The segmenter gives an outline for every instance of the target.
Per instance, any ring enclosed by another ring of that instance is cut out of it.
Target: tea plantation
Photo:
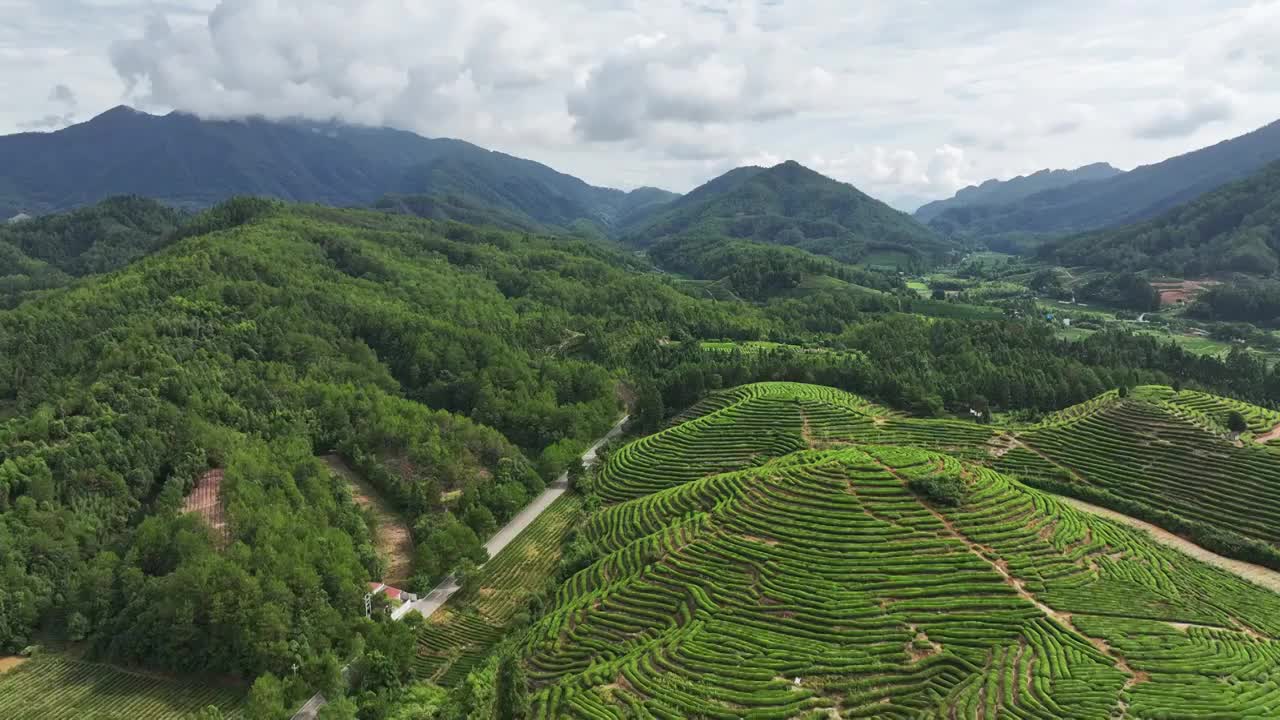
[[[1159,545],[1138,531],[1074,509],[968,457],[996,464],[1025,453],[1046,465],[1051,431],[1117,413],[1121,436],[1144,418],[1148,401],[1106,401],[1026,431],[1028,445],[1006,445],[1001,430],[968,423],[904,419],[827,387],[763,383],[725,393],[685,416],[685,421],[615,452],[599,476],[606,504],[583,529],[599,550],[599,560],[561,586],[552,610],[534,625],[526,640],[525,666],[534,689],[532,718],[1271,718],[1280,716],[1280,596]],[[1062,452],[1085,473],[1102,471]],[[1108,443],[1099,443],[1100,454],[1123,455]]]

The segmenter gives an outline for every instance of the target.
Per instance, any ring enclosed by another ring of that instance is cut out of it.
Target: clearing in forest
[[[1220,283],[1210,280],[1180,280],[1176,281],[1163,281],[1150,283],[1160,294],[1160,301],[1162,306],[1166,306],[1178,304],[1188,304],[1206,289]]]
[[[354,501],[363,508],[371,508],[376,518],[376,544],[379,554],[386,561],[386,569],[381,581],[389,585],[397,585],[409,579],[411,573],[414,548],[412,533],[405,521],[375,489],[352,469],[337,455],[327,455],[324,459],[330,470],[350,483]]]
[[[221,485],[224,478],[223,469],[212,469],[203,474],[197,481],[196,485],[185,499],[183,511],[198,514],[213,531],[216,545],[221,548],[226,547],[230,541],[230,528],[226,521],[225,508],[221,498]]]

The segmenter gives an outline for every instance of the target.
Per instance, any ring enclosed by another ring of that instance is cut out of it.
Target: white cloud
[[[653,184],[683,191],[750,157],[801,160],[886,199],[944,196],[963,183],[1103,160],[1124,167],[1155,161],[1245,132],[1280,117],[1280,0],[1179,0],[1175,13],[1165,0],[1030,2],[1023,0],[859,0],[267,0],[0,0],[0,70],[7,101],[0,109],[0,131],[65,125],[124,100],[154,110],[178,108],[214,117],[297,115],[391,125],[433,136],[454,136],[534,159],[600,184]]]
[[[1237,103],[1232,93],[1220,87],[1191,93],[1179,99],[1159,103],[1152,116],[1135,127],[1133,133],[1135,137],[1149,139],[1179,138],[1189,135],[1209,124],[1229,120],[1233,117]]]

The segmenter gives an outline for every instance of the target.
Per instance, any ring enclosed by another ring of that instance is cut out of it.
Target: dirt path
[[[1075,626],[1072,614],[1051,607],[1026,588],[1024,581],[1011,572],[1007,562],[992,548],[977,543],[955,525],[951,519],[925,502],[919,503],[941,523],[949,534],[966,546],[969,551],[996,572],[1020,597],[1029,602],[1048,618],[1087,641],[1112,662],[1116,668],[1126,676],[1125,690],[1150,680],[1148,673],[1133,669],[1123,655],[1113,649],[1105,639],[1088,635]],[[909,483],[897,470],[877,461],[882,468],[907,487]]]
[[[403,519],[377,492],[371,485],[350,468],[340,456],[328,455],[323,458],[332,472],[345,479],[351,486],[354,500],[361,508],[372,508],[377,518],[376,543],[379,555],[386,559],[387,566],[381,581],[394,587],[410,577],[414,548],[411,530]]]
[[[1195,559],[1223,570],[1255,584],[1280,593],[1280,572],[1247,562],[1224,557],[1203,548],[1187,540],[1154,525],[1108,509],[1100,507],[1066,496],[1054,495],[1062,502],[1085,512],[1112,520],[1146,532],[1159,544],[1175,549]]]
[[[1263,435],[1254,436],[1254,441],[1260,444],[1265,444],[1280,439],[1280,423],[1278,425]]]
[[[1276,592],[1280,592],[1280,572],[1256,564],[1224,557],[1199,546],[1192,542],[1155,525],[1112,510],[1100,507],[1072,497],[1050,493],[1054,497],[1069,505],[1085,512],[1112,520],[1146,532],[1159,544],[1175,549],[1195,559],[1223,570],[1252,583]],[[1039,450],[1016,439],[1016,443],[1056,466],[1068,471],[1082,482],[1087,482],[1074,471],[1055,462]],[[1280,427],[1267,434],[1276,433],[1280,438]]]

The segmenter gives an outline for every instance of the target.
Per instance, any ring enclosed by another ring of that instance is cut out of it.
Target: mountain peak
[[[93,122],[115,118],[146,116],[149,114],[127,105],[121,104],[103,112],[91,119],[90,122]]]

